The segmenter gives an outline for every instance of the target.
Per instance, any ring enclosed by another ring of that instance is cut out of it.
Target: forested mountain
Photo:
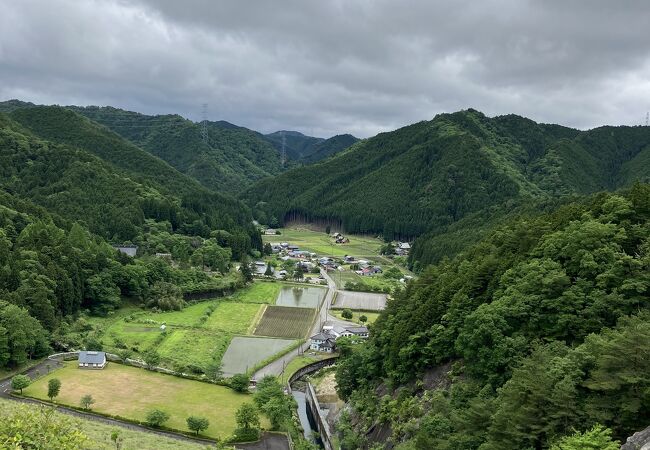
[[[280,152],[282,148],[283,137],[287,158],[304,163],[312,163],[323,159],[347,148],[359,140],[350,134],[337,135],[327,139],[308,136],[296,131],[278,131],[263,136],[274,145],[276,149]]]
[[[309,153],[302,157],[299,161],[306,164],[319,161],[329,157],[349,147],[360,140],[349,134],[343,134],[341,135],[337,135],[322,141],[312,146]]]
[[[207,122],[207,143],[203,141],[201,125],[175,115],[165,115],[151,116],[109,107],[68,107],[71,109],[103,125],[139,147],[162,159],[178,170],[196,179],[207,188],[220,192],[237,193],[254,181],[279,173],[282,169],[279,153],[259,133],[224,122]]]
[[[648,425],[650,416],[650,184],[638,184],[621,194],[601,194],[564,205],[548,214],[514,218],[453,259],[430,267],[391,301],[372,328],[371,339],[365,344],[343,346],[343,357],[336,366],[339,392],[354,408],[339,424],[344,449],[371,448],[373,441],[387,443],[399,450],[471,449],[490,450],[548,449],[564,435],[590,430],[597,425],[608,426],[619,441]],[[597,446],[560,446],[552,448],[605,448]]]
[[[553,125],[541,124],[513,115],[490,118],[472,109],[450,114],[440,114],[430,121],[415,124],[362,141],[326,161],[292,170],[272,179],[263,180],[247,191],[244,197],[259,218],[276,217],[280,222],[293,218],[326,221],[339,225],[349,232],[382,233],[386,238],[426,236],[416,242],[413,256],[423,263],[435,262],[442,256],[454,254],[461,246],[450,245],[446,251],[427,244],[427,240],[453,230],[453,225],[467,219],[483,227],[486,220],[495,221],[516,208],[528,208],[531,204],[548,202],[563,196],[615,189],[638,180],[650,180],[650,127],[605,127],[584,131]],[[475,239],[480,235],[480,226],[468,234]]]
[[[123,241],[135,238],[147,218],[168,221],[174,229],[189,234],[208,236],[211,229],[222,229],[245,233],[249,240],[259,238],[249,225],[250,215],[246,208],[233,198],[212,192],[202,187],[198,183],[112,133],[71,111],[57,107],[38,107],[14,110],[11,117],[0,113],[0,188],[19,197],[30,200],[67,219],[87,224],[90,231],[111,240]]]
[[[17,366],[26,362],[27,358],[47,354],[52,344],[58,348],[97,348],[97,342],[70,342],[67,333],[69,325],[82,309],[101,316],[119,307],[125,297],[159,309],[181,309],[184,304],[183,293],[230,290],[241,284],[240,275],[229,272],[231,259],[245,261],[247,256],[262,248],[260,236],[245,205],[232,197],[210,191],[191,178],[103,127],[68,109],[57,107],[18,107],[11,114],[0,113],[0,368]],[[137,243],[140,258],[134,259],[119,254],[109,243]],[[163,259],[152,257],[156,252],[170,253],[176,263],[174,267]]]

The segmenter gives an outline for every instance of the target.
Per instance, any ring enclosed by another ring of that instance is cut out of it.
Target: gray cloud
[[[584,128],[607,124],[640,124],[650,106],[650,41],[644,36],[650,17],[650,4],[644,1],[518,1],[514,0],[454,1],[310,1],[298,0],[270,2],[152,0],[148,1],[0,0],[0,99],[16,98],[41,103],[113,105],[146,113],[177,113],[198,121],[202,103],[209,103],[209,119],[222,119],[265,132],[288,128],[323,136],[348,132],[364,137],[447,112],[472,107],[491,115],[517,113],[537,120]]]

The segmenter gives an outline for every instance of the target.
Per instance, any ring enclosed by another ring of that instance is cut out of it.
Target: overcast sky
[[[534,1],[510,0],[434,1],[276,0],[272,1],[160,0],[125,1],[55,0],[0,0],[0,101],[12,98],[48,104],[109,105],[150,114],[177,113],[196,121],[201,119],[201,104],[208,103],[208,119],[228,121],[264,132],[288,129],[324,137],[348,132],[363,138],[440,114],[472,107],[490,115],[515,113],[540,121],[585,128],[606,124],[642,124],[650,107],[650,1]]]

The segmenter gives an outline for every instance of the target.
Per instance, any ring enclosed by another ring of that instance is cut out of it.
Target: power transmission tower
[[[208,104],[203,102],[202,106],[202,112],[201,133],[201,137],[204,143],[207,145],[208,141],[207,117],[207,115]]]
[[[650,116],[650,112],[647,112],[646,115],[645,121],[645,125],[646,127],[649,126]]]
[[[282,133],[282,138],[281,157],[281,166],[283,167],[285,166],[286,158],[286,139],[284,131]]]

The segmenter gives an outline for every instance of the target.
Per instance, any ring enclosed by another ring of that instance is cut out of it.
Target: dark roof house
[[[85,369],[103,369],[105,366],[107,361],[105,352],[97,351],[80,351],[78,357],[78,367]]]

